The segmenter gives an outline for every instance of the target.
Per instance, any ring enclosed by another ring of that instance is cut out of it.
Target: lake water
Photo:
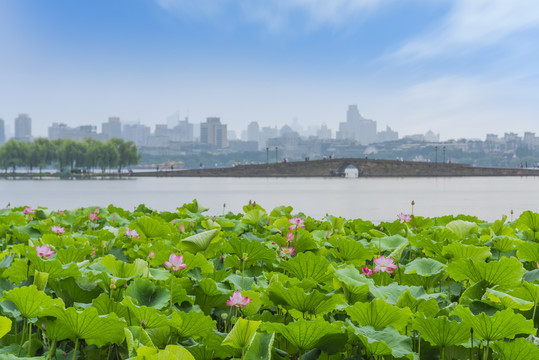
[[[9,202],[14,206],[25,205],[46,207],[50,209],[69,209],[91,205],[106,206],[110,204],[131,210],[141,202],[156,210],[172,210],[196,198],[200,204],[211,209],[207,213],[213,215],[222,214],[225,202],[227,211],[239,212],[252,199],[269,211],[279,205],[292,205],[294,210],[319,219],[328,214],[350,218],[361,218],[376,222],[394,220],[399,212],[411,213],[411,200],[415,201],[414,214],[424,216],[437,216],[463,213],[477,216],[482,219],[491,221],[500,218],[504,213],[510,217],[510,210],[514,209],[515,217],[525,210],[539,211],[539,177],[452,177],[448,178],[361,178],[357,179],[335,178],[144,178],[121,180],[61,180],[55,179],[33,180],[0,180],[0,206],[4,207]]]

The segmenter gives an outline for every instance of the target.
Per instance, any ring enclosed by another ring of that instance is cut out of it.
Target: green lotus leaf
[[[414,297],[418,299],[423,298],[427,299],[440,297],[439,293],[430,294],[426,294],[424,290],[421,286],[417,286],[399,285],[396,281],[386,286],[380,286],[376,288],[381,296],[376,296],[376,298],[385,300],[388,304],[396,305],[398,301],[402,294],[408,292]]]
[[[111,299],[106,293],[103,293],[96,298],[92,300],[92,306],[96,308],[99,315],[106,315],[110,313],[115,313],[119,318],[129,319],[130,314],[128,312],[128,308],[124,305]]]
[[[393,236],[388,236],[380,238],[379,237],[371,239],[371,246],[376,246],[382,252],[387,250],[389,251],[393,251],[398,248],[403,244],[408,244],[408,240],[400,235],[391,235]]]
[[[472,245],[466,245],[456,241],[455,241],[442,248],[442,254],[447,257],[457,259],[472,259],[480,261],[492,256],[489,248]]]
[[[333,326],[322,318],[317,318],[313,321],[301,319],[286,325],[279,323],[264,323],[261,328],[264,331],[268,333],[275,332],[282,335],[293,345],[298,348],[303,352],[320,346],[324,344],[326,340],[330,339],[332,334],[333,335],[341,333],[340,328]]]
[[[88,307],[82,311],[78,311],[72,307],[65,309],[58,307],[54,307],[49,311],[51,316],[55,317],[67,328],[73,333],[76,339],[83,339],[89,344],[93,344],[100,347],[110,343],[121,344],[125,337],[124,329],[125,323],[119,320],[115,314],[111,314],[104,316],[100,316],[96,308]]]
[[[491,348],[492,348],[497,359],[506,360],[538,359],[539,359],[539,348],[534,344],[530,342],[523,338],[518,338],[512,341],[502,341],[504,340],[497,341],[491,344]]]
[[[251,241],[246,238],[233,238],[227,241],[231,248],[231,254],[236,256],[227,256],[225,260],[225,266],[233,267],[240,270],[242,269],[242,264],[244,256],[246,256],[243,266],[248,269],[257,263],[255,262],[262,261],[273,262],[276,257],[276,252],[273,250],[268,248],[258,241],[255,240]]]
[[[93,251],[91,246],[82,247],[70,246],[67,248],[60,248],[56,255],[56,259],[63,265],[65,265],[73,262],[77,263],[83,261]]]
[[[131,326],[124,328],[124,331],[129,353],[134,354],[141,345],[152,348],[156,348],[145,329],[139,326]]]
[[[529,211],[524,211],[519,217],[516,222],[516,226],[520,228],[523,228],[529,230],[533,233],[533,239],[534,239],[538,236],[536,235],[539,231],[539,213],[537,213],[527,210]]]
[[[506,338],[512,339],[515,335],[522,334],[535,334],[536,331],[531,320],[527,320],[520,314],[515,314],[512,309],[508,309],[496,312],[492,317],[484,313],[480,313],[477,315],[473,315],[470,309],[459,305],[451,314],[461,318],[463,323],[469,328],[474,328],[473,336],[481,340],[494,341]]]
[[[276,305],[282,305],[288,309],[289,308],[295,309],[303,313],[308,313],[318,315],[323,315],[334,310],[335,306],[340,302],[338,296],[334,295],[323,294],[316,290],[306,292],[302,289],[298,287],[286,288],[279,282],[273,282],[268,288],[268,296]]]
[[[518,245],[517,246],[517,257],[520,259],[532,262],[539,262],[539,243],[522,242]]]
[[[372,249],[365,248],[361,243],[353,239],[346,237],[339,237],[333,243],[336,248],[331,250],[332,255],[344,262],[348,262],[352,263],[356,265],[363,265],[365,261],[373,258],[373,253]]]
[[[448,320],[447,316],[442,316],[435,318],[427,318],[423,316],[418,316],[413,322],[413,329],[418,330],[420,336],[434,346],[443,348],[455,345],[459,345],[467,341],[470,337],[470,329],[466,324]]]
[[[195,299],[195,303],[200,306],[203,311],[207,314],[214,307],[225,306],[230,290],[223,287],[223,284],[218,284],[212,279],[208,278],[204,278],[198,282],[198,286],[194,287]]]
[[[523,281],[520,287],[510,289],[510,294],[518,298],[537,304],[539,303],[539,285],[529,282]]]
[[[170,325],[176,329],[180,338],[187,338],[191,337],[195,338],[206,337],[215,327],[215,321],[209,316],[207,316],[200,312],[192,311],[187,312],[179,311],[174,311],[170,320]]]
[[[445,270],[445,265],[435,260],[428,258],[417,258],[406,265],[405,274],[416,274],[422,276],[431,276],[439,274]]]
[[[192,203],[187,203],[183,204],[181,208],[178,208],[178,210],[183,209],[187,210],[192,213],[201,213],[206,211],[209,210],[209,209],[201,205],[200,205],[196,199],[194,199]]]
[[[480,301],[484,296],[489,285],[484,279],[468,287],[462,294],[460,298],[459,303],[465,305],[469,305],[476,301]]]
[[[147,262],[141,259],[135,259],[134,263],[129,263],[116,259],[114,255],[107,255],[101,259],[100,264],[104,266],[113,276],[118,278],[127,279],[137,276],[148,277],[148,266]]]
[[[187,347],[191,354],[198,360],[213,360],[217,358],[228,358],[233,356],[235,351],[233,348],[225,346],[221,346],[221,344],[224,339],[224,334],[213,332],[205,338],[203,342],[196,345]]]
[[[168,326],[168,321],[165,315],[161,314],[156,308],[144,306],[139,306],[135,305],[130,297],[126,297],[120,303],[128,308],[127,320],[129,325],[140,326],[142,323],[145,328],[152,328],[164,326]]]
[[[395,263],[397,264],[400,260],[404,251],[408,245],[407,243],[402,243],[402,244],[398,246],[395,250],[392,251],[388,257],[394,259]]]
[[[160,351],[159,352],[155,360],[196,360],[193,356],[187,349],[182,346],[178,345],[167,345],[165,349]]]
[[[447,224],[446,227],[448,229],[457,236],[457,239],[464,239],[469,236],[469,235],[478,231],[478,227],[476,223],[466,221],[462,220],[454,220]]]
[[[56,306],[63,307],[64,305],[61,299],[52,299],[42,291],[37,290],[36,285],[31,285],[12,289],[8,292],[4,292],[4,298],[12,302],[26,319],[42,316],[44,309],[48,310]]]
[[[81,276],[78,266],[74,263],[63,265],[59,260],[55,259],[44,260],[38,256],[35,249],[31,248],[26,255],[28,259],[32,262],[32,264],[38,271],[49,274],[49,279],[51,280],[60,278],[77,277]]]
[[[342,287],[344,291],[345,298],[349,304],[353,304],[358,301],[362,302],[367,300],[370,292],[374,297],[381,298],[385,298],[385,296],[375,285],[373,280],[361,275],[358,269],[354,265],[349,265],[344,268],[338,269],[334,273],[335,279],[334,284],[335,288]]]
[[[518,239],[513,238],[506,236],[494,236],[488,244],[492,243],[492,248],[497,250],[501,253],[516,250],[518,245],[522,243],[522,241]]]
[[[519,260],[513,257],[509,258],[504,257],[497,261],[492,261],[488,263],[481,261],[466,259],[461,259],[451,262],[448,266],[447,271],[450,277],[457,281],[469,279],[474,283],[484,280],[490,284],[494,284],[504,286],[510,286],[519,284],[525,272],[525,270]]]
[[[94,299],[99,296],[102,292],[101,288],[94,282],[85,277],[75,279],[71,277],[64,279],[60,279],[49,282],[49,286],[53,289],[56,295],[63,300],[67,307],[73,306],[74,302],[83,303],[89,303]]]
[[[204,251],[208,248],[213,239],[219,234],[219,229],[213,229],[196,234],[188,237],[181,240],[181,244],[180,245],[182,250],[190,252],[194,254]]]
[[[56,319],[52,320],[46,319],[41,320],[41,327],[44,332],[49,340],[59,341],[67,339],[73,339],[77,336],[70,330],[70,328],[66,327],[64,323]]]
[[[493,289],[487,288],[485,293],[482,299],[495,304],[500,304],[506,309],[512,309],[522,311],[530,310],[534,306],[534,302],[524,300],[506,293],[499,291]]]
[[[154,345],[159,348],[165,348],[170,341],[171,337],[171,327],[167,325],[167,326],[154,327],[148,328],[144,328],[151,340]]]
[[[8,317],[0,316],[0,338],[1,338],[5,335],[11,331],[12,321]]]
[[[161,309],[168,305],[170,301],[170,294],[168,290],[162,287],[156,285],[150,280],[141,278],[137,278],[127,287],[125,295],[137,300],[139,306],[143,305],[149,307],[153,307],[157,309]]]
[[[258,224],[264,219],[267,217],[267,213],[263,209],[257,208],[256,208],[246,212],[244,216],[241,219],[241,221],[250,225],[254,226]]]
[[[305,253],[300,253],[288,260],[280,263],[279,267],[289,272],[293,276],[300,280],[311,279],[319,283],[323,283],[331,279],[332,275],[329,272],[329,266],[330,262],[324,257],[316,255],[311,252],[307,252]]]
[[[166,222],[161,219],[154,217],[144,216],[139,218],[130,224],[129,228],[133,230],[137,230],[137,232],[141,237],[146,238],[153,238],[151,239],[160,238],[166,238],[170,235],[169,228]]]
[[[400,308],[404,308],[406,307],[410,309],[412,313],[417,314],[423,314],[429,317],[432,317],[438,313],[439,307],[437,301],[433,298],[416,298],[411,294],[410,289],[401,294],[396,304]]]
[[[368,355],[373,356],[382,356],[389,355],[395,358],[418,359],[418,355],[413,352],[412,347],[411,338],[400,334],[398,331],[391,327],[388,327],[380,330],[376,330],[371,326],[366,326],[358,327],[349,322],[349,327],[359,338],[365,348]]]
[[[401,309],[398,307],[392,305],[381,299],[375,299],[367,303],[357,303],[345,309],[351,320],[357,323],[361,326],[372,326],[377,330],[389,326],[391,326],[400,331],[405,328],[412,316],[410,309],[406,308]]]
[[[252,321],[239,318],[230,332],[224,340],[222,344],[223,346],[227,345],[237,349],[247,349],[251,343],[257,330],[261,323],[261,321]]]
[[[271,360],[272,356],[272,351],[275,334],[273,333],[269,334],[265,333],[256,333],[247,352],[245,354],[244,360]]]

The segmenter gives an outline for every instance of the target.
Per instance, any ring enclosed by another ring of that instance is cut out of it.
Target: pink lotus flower
[[[373,271],[368,267],[364,266],[366,267],[362,267],[362,275],[365,276],[371,276],[373,275]]]
[[[53,225],[55,226],[51,226],[51,231],[52,231],[57,234],[61,235],[61,234],[65,233],[65,228],[63,227],[59,227],[61,226]]]
[[[400,223],[402,223],[407,222],[407,223],[411,221],[411,216],[412,215],[408,214],[401,213],[397,215],[398,219],[400,219]]]
[[[55,251],[51,251],[51,248],[47,245],[37,246],[36,244],[35,248],[38,256],[44,258],[49,259],[54,253],[55,255]]]
[[[185,227],[183,223],[181,225],[180,223],[179,230],[182,234],[183,233],[185,232]]]
[[[164,267],[168,269],[172,272],[173,271],[178,271],[183,269],[187,267],[187,265],[183,263],[183,256],[179,255],[175,255],[174,253],[171,253],[169,260],[164,262]]]
[[[287,241],[292,242],[294,239],[294,234],[291,232],[289,232],[286,236]]]
[[[304,222],[305,220],[298,217],[294,217],[291,219],[289,219],[289,221],[292,225],[289,228],[289,230],[293,230],[298,228],[299,227],[303,228],[305,227]]]
[[[287,255],[292,256],[293,256],[296,254],[295,249],[293,246],[282,246],[281,249],[280,256],[282,257],[286,257]]]
[[[149,254],[150,255],[148,255],[150,259],[151,259],[155,258],[155,254],[153,249]]]
[[[241,292],[240,290],[234,292],[232,296],[230,296],[229,300],[226,302],[227,306],[234,306],[238,308],[240,307],[244,307],[252,301],[253,300],[246,297],[242,297]]]
[[[96,221],[100,218],[96,215],[96,212],[91,212],[88,216],[88,218],[92,221]]]
[[[376,258],[373,260],[376,266],[373,270],[374,273],[381,272],[379,271],[384,272],[393,273],[393,270],[398,268],[398,266],[394,264],[394,260],[390,257],[386,258],[383,256],[379,256],[381,257]]]
[[[126,238],[127,237],[139,239],[140,237],[136,231],[137,230],[130,230],[128,227],[125,233]]]
[[[33,210],[32,207],[25,207],[23,211],[23,214],[27,215],[28,214],[32,214],[36,212],[36,210]]]

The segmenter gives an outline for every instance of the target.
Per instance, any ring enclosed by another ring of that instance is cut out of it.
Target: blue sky
[[[29,113],[33,119],[34,135],[45,135],[51,122],[63,122],[71,125],[100,124],[110,116],[119,116],[126,122],[140,121],[149,125],[165,123],[168,116],[176,112],[197,124],[210,116],[218,116],[238,133],[252,120],[264,126],[282,126],[296,118],[303,127],[325,123],[335,131],[344,119],[347,105],[357,104],[363,116],[377,121],[379,130],[388,125],[403,135],[427,132],[430,128],[444,139],[467,137],[483,138],[488,133],[539,131],[539,60],[539,2],[535,0],[245,0],[241,1],[227,0],[0,0],[0,116],[13,130],[13,120],[18,113]]]

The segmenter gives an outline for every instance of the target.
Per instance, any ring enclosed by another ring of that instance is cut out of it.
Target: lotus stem
[[[169,274],[171,275],[170,282],[170,312],[172,315],[173,299],[173,282],[174,276],[172,272]]]
[[[26,321],[24,321],[23,324],[23,329],[21,333],[22,334],[21,339],[21,341],[19,349],[18,354],[17,356],[19,357],[23,346],[26,333]]]
[[[33,324],[29,323],[28,341],[28,355],[31,356],[32,356],[32,348],[31,344],[32,330],[32,325]]]
[[[244,288],[244,271],[245,259],[244,261],[242,257],[242,287],[241,289],[243,292]]]
[[[487,340],[487,344],[485,348],[484,346],[483,355],[483,360],[488,360],[489,350],[489,340]]]
[[[441,349],[441,353],[440,358],[441,360],[445,360],[445,347],[444,345]]]
[[[76,358],[76,356],[78,348],[78,338],[76,338],[75,342],[75,346],[73,355],[72,359],[75,360]]]
[[[471,336],[471,340],[470,355],[470,360],[473,360],[473,346],[474,348],[473,341],[473,328],[470,329]]]

